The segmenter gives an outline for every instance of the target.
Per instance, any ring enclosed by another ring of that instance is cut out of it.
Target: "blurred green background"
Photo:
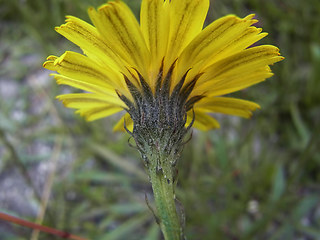
[[[186,234],[188,239],[247,240],[253,239],[262,240],[311,240],[320,239],[320,87],[320,0],[217,0],[212,1],[206,24],[221,16],[232,13],[243,17],[250,13],[256,13],[260,26],[270,35],[260,42],[278,46],[286,59],[272,68],[276,75],[265,82],[233,95],[258,102],[262,107],[250,121],[228,116],[218,116],[222,127],[218,130],[207,132],[194,131],[192,141],[188,143],[179,165],[179,181],[177,189],[177,197],[184,206],[186,217]],[[99,6],[104,0],[0,0],[0,211],[91,239],[106,240],[126,239],[131,240],[156,240],[162,238],[145,201],[145,193],[152,203],[151,188],[137,152],[128,145],[128,134],[112,133],[112,125],[117,121],[116,117],[88,123],[54,99],[56,95],[71,88],[58,87],[48,71],[42,69],[42,63],[49,54],[60,55],[66,50],[80,51],[56,33],[53,28],[63,23],[65,15],[74,15],[88,20],[86,9],[90,6]],[[37,236],[29,229],[10,224],[0,220],[0,240],[34,239],[60,239],[43,233]],[[132,9],[139,15],[140,0],[126,0]],[[47,202],[43,193],[52,195]]]

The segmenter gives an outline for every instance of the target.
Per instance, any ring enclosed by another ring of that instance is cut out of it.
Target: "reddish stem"
[[[15,217],[5,214],[0,212],[0,219],[23,226],[30,228],[35,229],[54,235],[58,236],[62,238],[76,240],[89,240],[78,236],[73,235],[69,233],[60,231],[53,228],[48,227],[37,224]]]

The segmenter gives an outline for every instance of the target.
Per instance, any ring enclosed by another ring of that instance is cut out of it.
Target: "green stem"
[[[176,210],[175,197],[174,189],[173,172],[174,167],[172,167],[168,158],[163,158],[160,156],[153,156],[157,159],[151,159],[150,165],[148,171],[150,178],[154,195],[155,203],[157,211],[157,216],[159,224],[165,240],[180,240],[184,239],[179,217]]]

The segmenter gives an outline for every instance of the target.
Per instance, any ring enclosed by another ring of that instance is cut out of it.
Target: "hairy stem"
[[[158,154],[154,155],[152,160],[149,156],[150,164],[148,170],[153,190],[156,208],[157,216],[156,216],[162,232],[164,236],[165,240],[180,240],[184,239],[183,234],[181,223],[176,209],[174,187],[175,186],[173,173],[173,169],[174,169],[171,165],[171,161],[167,158],[163,158],[158,151]]]

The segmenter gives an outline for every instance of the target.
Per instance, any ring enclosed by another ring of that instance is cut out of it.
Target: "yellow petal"
[[[215,93],[222,90],[228,93],[233,91],[242,89],[256,83],[264,80],[272,75],[268,66],[276,62],[283,60],[283,57],[279,56],[279,49],[273,46],[264,45],[251,48],[242,51],[227,58],[221,60],[213,64],[206,69],[204,69],[204,73],[198,82],[194,92],[200,93],[200,89],[210,95],[212,94],[219,95]]]
[[[165,55],[166,51],[168,38],[169,20],[168,4],[162,0],[143,0],[141,4],[140,20],[142,32],[149,50],[152,56],[153,60],[156,60],[160,64]]]
[[[208,81],[200,86],[197,86],[192,93],[191,97],[192,96],[204,94],[207,96],[219,96],[227,94],[241,90],[270,78],[273,74],[268,66],[263,68],[258,68],[253,71],[249,72],[242,72],[238,74],[234,74],[227,77],[223,77],[215,79]]]
[[[91,108],[102,107],[108,105],[112,105],[118,108],[122,109],[126,107],[124,104],[118,97],[104,96],[99,95],[91,93],[75,93],[71,94],[66,94],[57,96],[57,99],[61,100],[66,107],[71,108],[75,108],[79,109],[86,108]]]
[[[49,60],[44,63],[44,67],[50,70],[56,71],[62,75],[71,78],[76,79],[96,85],[108,88],[117,88],[122,89],[124,84],[120,73],[116,73],[112,70],[106,67],[107,66],[102,67],[96,62],[81,54],[73,52],[67,51],[60,57],[56,57],[50,56]]]
[[[201,32],[203,25],[209,6],[209,0],[171,0],[170,5],[170,29],[168,46],[167,57],[168,65],[170,65],[178,56],[181,52],[190,42],[197,35]]]
[[[127,112],[126,114],[122,116],[120,120],[116,123],[113,129],[113,131],[126,131],[124,127],[124,124],[128,130],[132,132],[133,130],[133,122],[129,114]]]
[[[149,63],[149,53],[138,23],[135,17],[129,8],[121,1],[116,1],[114,2],[110,2],[100,7],[97,12],[94,8],[89,8],[89,14],[92,21],[104,38],[105,41],[110,48],[128,64],[138,69],[142,75],[146,74],[146,69]]]
[[[117,96],[115,89],[112,87],[104,87],[100,86],[76,79],[69,78],[65,76],[57,74],[51,74],[56,80],[58,85],[66,85],[80,89],[86,91],[103,95],[109,95],[114,97]]]
[[[119,71],[123,70],[123,64],[119,57],[113,53],[112,49],[106,44],[101,36],[95,27],[78,18],[71,16],[66,16],[66,23],[60,26],[55,28],[57,32],[65,37],[72,42],[79,46],[87,56],[111,68]]]
[[[262,30],[249,26],[258,21],[256,20],[252,20],[253,14],[243,19],[230,15],[221,18],[213,22],[200,33],[186,48],[179,59],[180,65],[192,67],[199,61],[203,60],[202,66],[205,66],[236,53],[248,47],[266,35],[265,33],[259,34]]]
[[[212,79],[218,77],[227,76],[244,72],[249,72],[253,71],[258,68],[266,66],[282,60],[283,58],[279,53],[279,48],[269,45],[263,45],[261,46],[253,47],[242,51],[227,58],[225,58],[213,64],[204,70],[203,82],[207,79]]]
[[[226,114],[238,116],[246,118],[248,118],[252,116],[252,111],[256,111],[255,110],[260,108],[261,107],[257,104],[253,102],[234,98],[222,97],[205,97],[197,103],[195,104],[195,108],[201,111],[206,112],[213,112]]]
[[[103,107],[91,108],[85,108],[77,110],[76,113],[81,114],[79,115],[84,116],[87,121],[93,121],[98,119],[107,117],[119,112],[120,112],[124,109],[117,107],[116,107],[113,105],[107,105]]]
[[[168,9],[169,2],[161,0],[143,0],[141,4],[140,18],[141,30],[144,37],[151,56],[149,70],[149,82],[151,89],[155,90],[156,81],[163,59],[165,58],[167,47],[169,31],[170,27],[169,22],[169,7]]]
[[[205,113],[197,110],[197,109],[194,110],[195,118],[193,126],[194,127],[198,129],[203,131],[207,131],[211,129],[220,128],[220,124],[217,121],[217,120]],[[193,111],[189,111],[187,115],[187,121],[186,126],[187,126],[192,122],[193,116]]]
[[[56,56],[51,55],[49,56],[48,56],[46,60],[48,60],[43,63],[43,67],[47,69],[52,71],[56,71],[55,60],[59,58]]]

